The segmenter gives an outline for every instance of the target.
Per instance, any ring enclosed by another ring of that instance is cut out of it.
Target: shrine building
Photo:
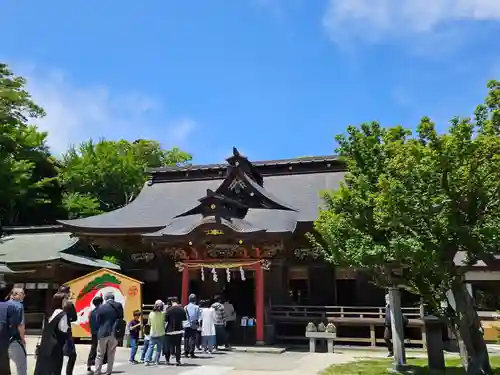
[[[256,323],[251,342],[272,343],[277,338],[303,338],[305,325],[309,319],[327,318],[326,306],[334,306],[339,317],[350,314],[340,309],[352,309],[356,306],[384,306],[384,291],[374,286],[368,277],[350,270],[336,268],[324,261],[319,253],[312,248],[304,234],[313,230],[313,224],[322,203],[321,191],[336,189],[343,179],[345,165],[336,156],[310,157],[252,163],[234,148],[233,155],[227,159],[227,164],[159,168],[151,171],[149,180],[135,200],[120,209],[96,216],[73,220],[60,221],[65,231],[71,232],[84,242],[95,247],[112,247],[122,251],[121,272],[145,282],[143,288],[144,304],[151,304],[157,299],[177,295],[186,304],[189,293],[195,293],[199,299],[208,299],[219,293],[232,301],[240,323],[240,317]],[[374,310],[378,320],[382,311]]]

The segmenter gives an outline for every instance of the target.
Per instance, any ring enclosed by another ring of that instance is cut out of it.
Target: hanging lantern
[[[244,270],[242,266],[240,266],[239,269],[241,280],[244,281],[246,280],[245,275],[245,274]]]
[[[204,281],[205,281],[204,269],[202,265],[201,270],[201,280]]]
[[[227,282],[230,282],[231,278],[231,273],[229,268],[226,268],[226,276]]]
[[[218,282],[218,276],[215,268],[212,268],[212,269],[211,273],[212,271],[213,280],[214,282]]]

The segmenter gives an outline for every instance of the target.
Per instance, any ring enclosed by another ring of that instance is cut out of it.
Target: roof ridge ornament
[[[257,168],[250,162],[248,158],[240,153],[236,147],[233,147],[233,155],[227,158],[226,160],[229,165],[226,172],[226,178],[232,174],[233,169],[241,169],[245,173],[249,175],[258,185],[263,186],[263,178],[261,174]]]

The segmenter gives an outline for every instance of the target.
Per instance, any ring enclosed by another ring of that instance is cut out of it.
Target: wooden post
[[[264,293],[264,271],[261,264],[259,262],[255,267],[255,288],[256,310],[256,345],[264,345],[264,312],[265,308]]]
[[[187,305],[188,301],[189,289],[189,271],[188,267],[184,267],[182,271],[182,276],[181,297],[181,304],[183,305]]]
[[[375,347],[377,343],[376,340],[376,333],[375,326],[374,324],[370,324],[370,342],[372,347]]]
[[[391,320],[392,338],[394,353],[394,370],[399,371],[405,368],[406,364],[406,360],[404,344],[404,329],[401,308],[400,290],[396,287],[391,287],[389,290],[389,300]]]

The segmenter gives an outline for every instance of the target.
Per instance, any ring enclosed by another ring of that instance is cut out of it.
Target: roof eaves
[[[1,227],[2,232],[8,235],[21,234],[28,234],[51,233],[56,233],[64,231],[64,227],[61,225],[43,225],[39,226],[5,226]]]
[[[339,157],[336,155],[327,155],[323,156],[313,156],[285,159],[257,161],[251,162],[254,166],[258,167],[260,166],[267,167],[294,164],[301,164],[316,163],[332,161],[340,161]],[[228,167],[228,163],[222,163],[218,164],[195,165],[183,166],[170,166],[155,168],[151,168],[147,170],[149,173],[166,172],[187,172],[197,170],[224,170]]]
[[[58,220],[66,229],[74,233],[80,234],[99,235],[105,235],[114,234],[112,235],[127,233],[125,234],[135,235],[133,234],[140,235],[146,233],[155,232],[165,227],[165,225],[157,226],[131,227],[95,227],[80,225],[71,222],[74,220]],[[85,220],[83,219],[75,219],[78,220]]]

